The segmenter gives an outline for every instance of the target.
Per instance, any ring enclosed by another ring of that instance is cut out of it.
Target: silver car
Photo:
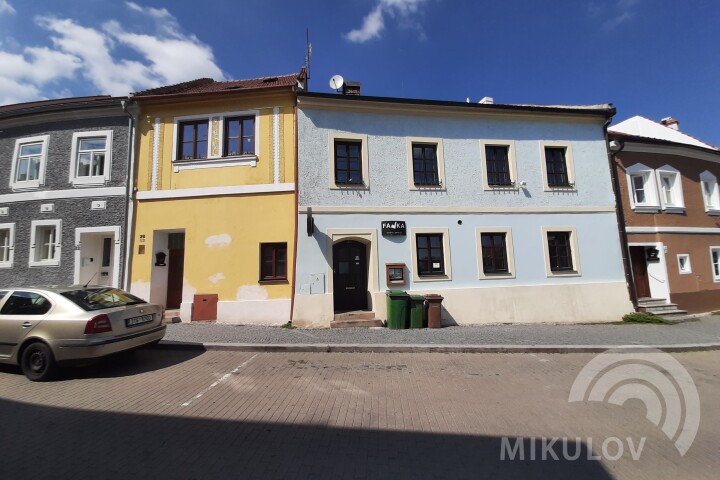
[[[96,358],[158,342],[163,338],[167,327],[163,324],[163,306],[148,303],[122,290],[109,287],[89,286],[72,286],[63,288],[34,288],[0,289],[0,363],[19,365],[26,376],[33,381],[44,381],[50,379],[56,371],[59,363]]]

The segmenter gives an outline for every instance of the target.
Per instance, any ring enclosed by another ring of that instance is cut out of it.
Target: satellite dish
[[[340,75],[334,75],[330,80],[329,82],[330,88],[337,91],[337,90],[341,89],[344,84],[344,80],[342,76]]]

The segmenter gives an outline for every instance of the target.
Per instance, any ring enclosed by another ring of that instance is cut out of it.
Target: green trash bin
[[[386,292],[387,300],[387,327],[391,329],[404,329],[408,328],[409,300],[409,296],[406,292],[398,290],[389,290]]]
[[[424,296],[420,295],[410,295],[410,328],[414,329],[419,328],[425,328],[427,325],[427,321],[425,315],[424,300],[425,300]]]

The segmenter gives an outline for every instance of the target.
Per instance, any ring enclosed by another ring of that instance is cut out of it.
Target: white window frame
[[[481,168],[483,179],[483,190],[516,190],[519,188],[517,176],[517,170],[515,148],[515,141],[511,140],[480,140],[480,146]],[[510,177],[511,185],[506,186],[500,185],[489,185],[487,168],[486,147],[507,147],[508,167]]]
[[[572,277],[581,276],[581,270],[577,232],[576,227],[568,226],[554,226],[550,227],[542,227],[542,237],[546,275],[548,278],[555,277]],[[573,264],[573,270],[561,271],[553,271],[550,266],[549,249],[547,234],[552,232],[565,232],[570,233],[570,240],[571,256]]]
[[[421,137],[406,137],[406,151],[408,171],[408,183],[410,191],[431,191],[446,190],[446,183],[443,140],[441,138]],[[438,171],[438,175],[439,185],[435,186],[429,185],[415,185],[414,180],[413,157],[413,144],[434,144],[436,147],[436,156]]]
[[[714,283],[720,283],[720,246],[710,246],[709,248],[711,268],[711,271],[713,278]],[[715,264],[713,260],[713,252],[717,250],[718,262],[718,274],[716,274],[715,268]]]
[[[660,211],[660,201],[658,197],[657,178],[653,169],[642,164],[636,164],[626,168],[626,176],[629,198],[631,209],[637,213],[656,213]],[[633,182],[633,177],[642,176],[644,180],[644,189],[646,196],[646,201],[641,203],[637,202],[635,198],[635,192]]]
[[[543,141],[539,143],[541,165],[542,179],[544,191],[551,192],[573,192],[577,191],[572,145],[570,142],[558,141]],[[565,160],[569,186],[550,186],[548,183],[546,159],[546,148],[565,148]]]
[[[46,266],[59,266],[62,252],[62,222],[59,218],[55,220],[37,220],[31,222],[31,236],[30,243],[29,264],[31,267]],[[37,260],[36,257],[37,248],[41,248],[43,246],[37,244],[37,232],[40,227],[46,227],[48,226],[52,226],[56,228],[55,241],[55,255],[53,259],[41,260]]]
[[[711,215],[720,215],[720,193],[716,176],[707,170],[700,173],[700,185],[704,206],[705,212]],[[710,185],[711,191],[710,195],[706,194],[705,185],[706,183]]]
[[[692,273],[691,261],[690,260],[690,255],[686,253],[681,254],[677,254],[677,262],[678,270],[679,274],[683,275]],[[683,264],[682,262],[683,258],[685,261],[685,268],[683,268]]]
[[[413,282],[452,281],[452,269],[450,251],[449,228],[410,228],[410,242],[412,267],[411,269]],[[443,259],[445,271],[443,275],[439,275],[419,276],[417,270],[417,251],[416,234],[441,234],[443,238]]]
[[[363,190],[368,189],[370,185],[369,180],[368,147],[368,136],[365,134],[357,134],[333,132],[328,134],[328,154],[329,176],[329,188],[333,190]],[[362,180],[361,184],[336,184],[335,179],[335,140],[344,141],[359,141],[361,144]]]
[[[190,169],[219,168],[237,166],[248,166],[255,167],[259,158],[259,153],[261,148],[260,125],[260,110],[245,110],[230,112],[219,112],[197,115],[179,116],[173,118],[173,126],[172,161],[174,172]],[[255,154],[249,155],[224,156],[224,127],[226,118],[240,117],[243,116],[253,116],[255,132]],[[207,157],[203,159],[193,159],[183,160],[177,158],[179,135],[179,124],[188,121],[204,120],[208,121],[208,136]],[[217,150],[215,153],[213,144]]]
[[[112,158],[112,144],[113,134],[112,130],[100,130],[98,131],[90,131],[74,132],[72,139],[70,170],[70,182],[74,185],[103,185],[111,180]],[[77,175],[79,149],[80,141],[93,138],[104,138],[106,142],[104,166],[104,170],[102,175],[82,177]]]
[[[657,182],[661,208],[667,213],[683,213],[685,209],[684,199],[682,185],[682,176],[678,170],[669,165],[665,165],[656,170]],[[673,178],[673,184],[671,188],[672,202],[668,203],[665,197],[665,187],[662,177]]]
[[[45,177],[45,169],[47,161],[49,135],[42,135],[40,136],[28,137],[16,139],[11,169],[10,187],[14,190],[34,189],[44,185]],[[40,158],[40,162],[38,174],[38,179],[26,181],[16,181],[17,176],[18,158],[21,146],[34,143],[42,143]]]
[[[5,261],[3,261],[0,256],[0,268],[10,268],[13,266],[14,258],[15,229],[15,223],[2,223],[0,226],[0,230],[8,230],[8,259]]]
[[[514,257],[514,252],[511,227],[478,227],[475,230],[478,276],[478,280],[512,279],[516,277]],[[482,242],[481,240],[482,234],[491,234],[505,233],[506,254],[508,269],[508,273],[485,273],[483,268],[482,249]]]

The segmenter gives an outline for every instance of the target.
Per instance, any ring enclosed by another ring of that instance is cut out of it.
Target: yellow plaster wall
[[[295,211],[293,193],[276,194],[144,201],[137,202],[137,211],[132,260],[132,284],[149,283],[155,250],[162,250],[165,246],[153,247],[153,232],[157,230],[185,230],[185,244],[184,283],[200,294],[217,293],[220,301],[251,299],[255,300],[289,299],[291,294]],[[259,285],[259,244],[265,242],[286,242],[288,246],[288,282]],[[230,235],[229,245],[207,245],[208,238],[218,235]],[[214,283],[209,279],[222,273],[223,279]],[[145,245],[145,254],[138,255],[139,245]],[[140,242],[140,235],[145,235],[145,243]],[[240,287],[247,287],[240,293]]]
[[[251,98],[226,96],[189,101],[185,98],[181,101],[168,99],[160,103],[141,103],[141,114],[139,120],[139,145],[137,156],[136,185],[139,191],[151,190],[154,131],[153,127],[156,117],[161,119],[159,146],[158,190],[165,190],[219,186],[263,184],[274,183],[273,134],[273,107],[280,107],[280,183],[294,183],[295,128],[294,123],[294,98],[290,93],[269,95],[256,95]],[[173,171],[172,158],[175,147],[173,143],[174,118],[181,116],[221,114],[247,110],[259,110],[259,136],[256,140],[259,144],[257,167],[226,167]]]

